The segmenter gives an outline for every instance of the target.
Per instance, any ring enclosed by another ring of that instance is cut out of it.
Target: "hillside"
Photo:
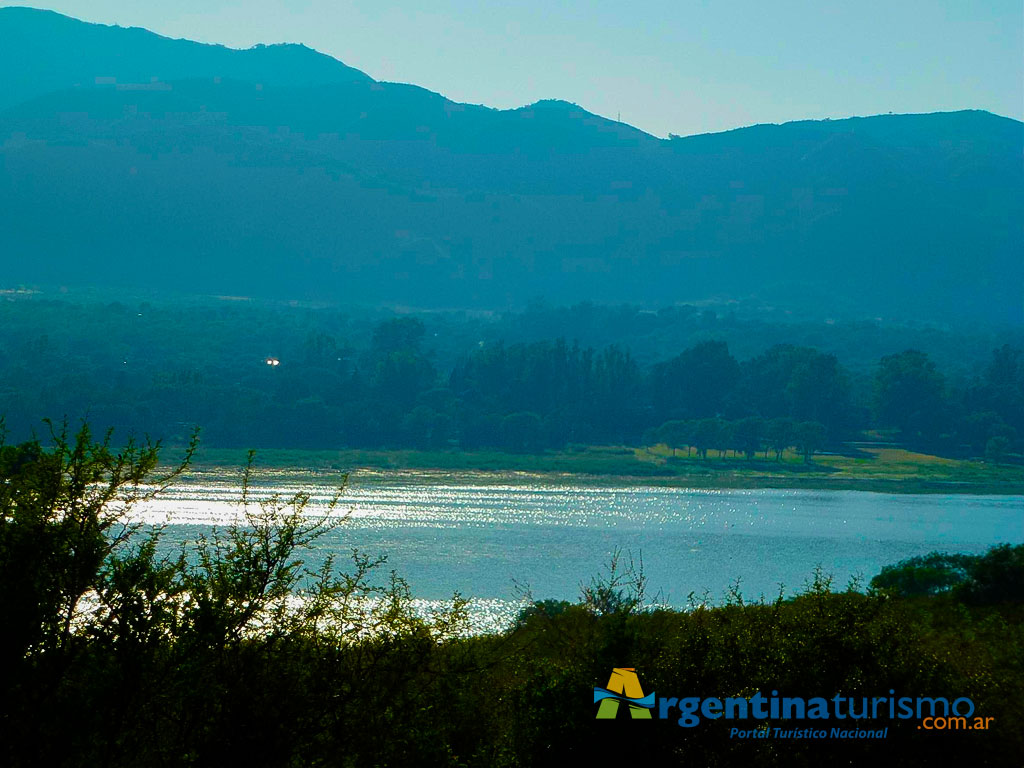
[[[301,45],[261,46],[243,51],[165,38],[143,30],[85,24],[51,12],[0,8],[0,285],[96,285],[116,288],[445,307],[507,307],[541,297],[560,304],[584,299],[657,305],[677,301],[742,300],[828,315],[908,318],[946,322],[1024,323],[1024,183],[1021,122],[982,112],[895,115],[757,126],[722,133],[662,140],[562,101],[546,101],[510,111],[460,104],[415,86],[381,82]]]

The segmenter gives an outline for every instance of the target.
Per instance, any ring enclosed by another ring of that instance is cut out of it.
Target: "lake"
[[[481,627],[498,626],[521,605],[526,589],[535,598],[578,599],[581,584],[605,571],[614,550],[642,559],[650,596],[667,605],[685,607],[691,593],[718,603],[737,580],[745,600],[801,591],[820,565],[839,589],[858,578],[864,586],[884,565],[934,550],[978,553],[998,542],[1024,542],[1024,496],[912,495],[843,491],[783,490],[716,490],[634,486],[601,487],[547,481],[409,472],[398,475],[367,473],[356,476],[345,490],[338,508],[348,519],[319,541],[319,550],[346,553],[353,547],[388,556],[388,566],[404,577],[424,604],[450,597],[454,590],[472,598]],[[167,540],[172,543],[237,519],[240,490],[237,473],[199,472],[133,512],[138,521],[168,524]],[[267,472],[250,488],[254,498],[305,492],[311,495],[310,512],[321,510],[334,493],[337,477]]]

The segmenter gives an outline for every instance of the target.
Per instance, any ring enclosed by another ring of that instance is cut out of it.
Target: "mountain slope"
[[[181,291],[406,303],[421,306],[507,306],[542,296],[557,302],[585,299],[650,303],[719,298],[751,298],[799,309],[952,321],[1024,322],[1022,123],[981,112],[886,116],[762,126],[667,141],[556,100],[509,111],[459,104],[415,86],[379,82],[300,45],[238,50],[165,39],[148,32],[90,25],[45,12],[0,8],[0,65],[0,90],[8,104],[0,113],[0,281],[51,284],[153,285]]]
[[[202,77],[246,80],[279,85],[309,85],[345,82],[367,82],[368,76],[329,57],[300,45],[259,46],[246,50],[235,50],[220,46],[166,38],[145,30],[84,23],[56,13],[27,8],[9,7],[0,10],[0,109],[56,90],[99,83],[144,84]]]

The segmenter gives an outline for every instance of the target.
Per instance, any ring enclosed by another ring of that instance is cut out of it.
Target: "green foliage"
[[[157,473],[159,444],[129,444],[114,451],[109,433],[97,443],[85,425],[72,438],[65,427],[53,430],[49,447],[34,442],[0,447],[0,603],[9,630],[3,634],[2,721],[5,764],[63,762],[77,751],[82,762],[93,762],[108,751],[148,762],[162,762],[187,745],[211,755],[225,712],[252,696],[268,718],[283,705],[265,690],[246,688],[265,674],[259,668],[279,663],[302,684],[314,670],[312,652],[323,656],[318,663],[348,648],[388,655],[397,643],[406,651],[459,635],[465,629],[465,601],[457,595],[448,608],[426,618],[415,612],[408,585],[394,573],[383,585],[372,579],[385,560],[354,551],[350,570],[342,573],[331,556],[315,571],[306,567],[304,555],[322,535],[344,521],[336,509],[338,496],[321,510],[311,509],[305,493],[253,502],[249,495],[250,461],[242,480],[238,521],[167,556],[160,530],[131,522],[131,510],[185,470],[196,446],[194,439],[181,463],[167,473]],[[119,734],[93,726],[57,740],[44,724],[53,708],[118,719],[141,742],[129,750]]]
[[[825,426],[828,446],[852,439],[867,426],[896,431],[909,447],[948,456],[981,457],[994,436],[989,458],[1003,466],[1019,463],[1024,426],[1024,368],[1019,361],[1020,334],[970,337],[912,334],[894,327],[774,325],[678,306],[654,314],[633,308],[584,305],[483,318],[447,312],[389,318],[386,313],[205,300],[186,304],[69,303],[23,296],[0,304],[0,378],[8,424],[18,440],[28,437],[41,416],[50,413],[87,414],[122,431],[158,435],[173,444],[187,445],[189,424],[204,424],[204,445],[226,448],[479,450],[494,449],[519,453],[556,450],[568,444],[640,446],[647,431],[667,422],[762,419],[762,446],[780,456],[793,437],[773,431],[777,425],[815,421]],[[955,384],[920,400],[914,390],[914,366],[888,361],[887,408],[877,408],[867,370],[906,338],[929,349],[920,365],[942,371]],[[717,435],[708,449],[747,453],[753,441]],[[903,424],[909,407],[928,429]],[[677,434],[665,443],[678,449],[693,444]],[[516,429],[532,413],[540,422]]]
[[[725,436],[722,431],[726,428],[724,420],[716,419],[702,419],[696,422],[693,428],[692,435],[693,442],[699,456],[706,459],[708,448],[719,447],[725,443]]]
[[[802,422],[795,425],[793,439],[796,446],[803,456],[805,462],[809,462],[811,457],[824,446],[827,434],[825,426],[817,422]]]
[[[1003,435],[994,435],[987,440],[985,447],[985,457],[994,462],[998,463],[1008,451],[1011,444],[1009,438]]]
[[[764,440],[764,421],[757,417],[749,417],[738,421],[733,424],[731,435],[733,447],[744,454],[748,459],[752,459],[761,448]]]
[[[3,658],[7,660],[47,650],[64,650],[73,640],[73,625],[86,595],[97,586],[97,579],[106,562],[119,558],[137,528],[126,518],[132,507],[163,487],[185,469],[197,445],[195,433],[181,464],[166,474],[156,474],[159,443],[136,444],[133,440],[117,452],[112,448],[110,431],[99,441],[95,441],[86,423],[72,436],[66,423],[57,426],[49,422],[51,446],[48,450],[35,440],[15,446],[4,445],[0,424],[0,578],[0,615],[4,616],[9,630],[3,634]]]
[[[544,444],[543,435],[543,421],[537,414],[528,412],[517,412],[504,417],[501,421],[499,434],[502,445],[509,450],[516,452],[534,453],[539,451]]]
[[[735,387],[740,375],[739,365],[729,352],[727,343],[719,341],[710,341],[697,344],[671,359],[655,366],[652,372],[652,398],[655,411],[664,418],[704,418],[714,416],[722,412],[728,395]]]
[[[1024,603],[1024,545],[1003,544],[992,548],[982,555],[971,555],[934,552],[924,556],[913,557],[885,567],[871,582],[871,588],[902,597],[928,596],[949,593],[958,599],[973,604]]]
[[[730,449],[736,453],[742,453],[749,459],[753,459],[760,450],[775,449],[777,461],[786,449],[794,447],[803,455],[805,463],[809,463],[811,456],[825,445],[827,431],[824,425],[817,422],[795,422],[790,419],[779,419],[766,423],[758,417],[750,417],[730,422],[720,418],[685,421],[677,420],[668,422],[644,434],[647,446],[661,444],[670,448],[674,457],[678,448],[686,447],[688,456],[691,448],[696,449],[697,457],[706,459],[708,448],[718,449],[720,459]]]
[[[687,612],[646,606],[643,565],[614,552],[605,573],[581,586],[581,602],[533,601],[506,633],[481,637],[465,636],[465,602],[457,596],[447,611],[427,619],[414,612],[409,587],[395,574],[381,584],[374,577],[384,560],[356,552],[346,573],[330,559],[313,570],[304,559],[321,534],[345,519],[332,504],[318,512],[304,495],[254,502],[249,495],[249,468],[243,476],[238,521],[173,553],[161,546],[161,530],[125,527],[125,513],[188,463],[156,476],[157,446],[114,448],[82,429],[73,437],[58,428],[49,447],[33,442],[0,448],[0,593],[7,623],[0,709],[0,763],[12,766],[312,765],[323,766],[542,766],[636,759],[636,734],[621,738],[630,722],[596,722],[589,694],[617,666],[635,666],[647,691],[666,695],[751,696],[756,690],[802,696],[918,695],[968,697],[999,726],[978,740],[967,734],[926,734],[909,721],[892,722],[887,742],[802,740],[780,749],[768,740],[733,741],[717,721],[682,730],[672,720],[649,723],[642,740],[645,760],[710,764],[818,765],[839,762],[915,765],[954,761],[999,765],[1024,749],[1021,613],[1024,546],[1001,546],[977,557],[930,555],[882,571],[869,594],[833,590],[830,576],[818,570],[802,594],[792,599],[746,601],[737,583],[719,607],[696,600]],[[961,565],[968,578],[946,596],[929,594],[946,588],[948,570]]]
[[[784,451],[794,443],[795,437],[796,422],[792,419],[784,417],[773,419],[767,423],[765,436],[767,446],[775,452],[776,460],[780,461]]]
[[[883,566],[882,572],[871,579],[870,587],[904,597],[912,597],[945,593],[967,581],[969,565],[976,559],[971,556],[936,552],[932,552],[926,555],[909,558],[892,565]]]
[[[737,403],[767,418],[789,418],[799,421],[816,421],[827,425],[831,440],[841,436],[856,422],[857,410],[854,405],[849,381],[850,375],[834,355],[826,354],[815,349],[787,344],[778,344],[742,364],[742,377],[735,398]]]
[[[976,604],[1024,603],[1024,545],[1015,545],[1004,544],[992,548],[983,555],[972,560],[969,566],[970,579],[960,588],[959,593],[965,601]]]
[[[875,379],[875,410],[880,423],[897,428],[909,438],[933,439],[941,431],[945,417],[942,406],[944,397],[945,379],[927,355],[917,350],[908,350],[902,353],[883,357],[879,364]]]
[[[611,553],[606,574],[600,577],[592,577],[590,583],[581,586],[581,604],[596,615],[625,614],[635,613],[644,607],[647,583],[641,554],[635,562],[632,555],[627,555],[628,561],[624,562],[621,550],[617,549]]]
[[[663,444],[671,448],[673,457],[679,448],[683,447],[687,448],[687,455],[689,455],[689,450],[695,441],[695,423],[691,421],[673,420],[664,423],[659,427],[646,433],[644,441],[645,445]]]
[[[559,616],[572,608],[573,604],[569,601],[549,599],[532,601],[518,612],[514,625],[517,628],[521,628],[538,617],[549,620]]]

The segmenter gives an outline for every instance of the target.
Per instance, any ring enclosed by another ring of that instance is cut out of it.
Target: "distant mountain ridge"
[[[4,7],[0,19],[0,283],[153,285],[190,292],[442,306],[506,307],[541,297],[559,303],[584,299],[662,304],[674,301],[746,299],[804,309],[946,321],[1024,322],[1024,124],[983,112],[896,115],[758,126],[665,141],[562,101],[544,101],[512,111],[460,104],[416,86],[382,82],[304,46],[278,45],[239,50],[161,37],[148,31],[88,24],[46,11]]]
[[[126,28],[81,22],[54,12],[15,7],[0,8],[0,28],[4,43],[0,51],[1,82],[0,109],[53,91],[105,82],[140,84],[218,76],[223,78],[264,82],[268,84],[296,86],[346,82],[370,81],[369,76],[332,58],[301,45],[287,44],[255,47],[243,50],[164,37],[140,28]]]

